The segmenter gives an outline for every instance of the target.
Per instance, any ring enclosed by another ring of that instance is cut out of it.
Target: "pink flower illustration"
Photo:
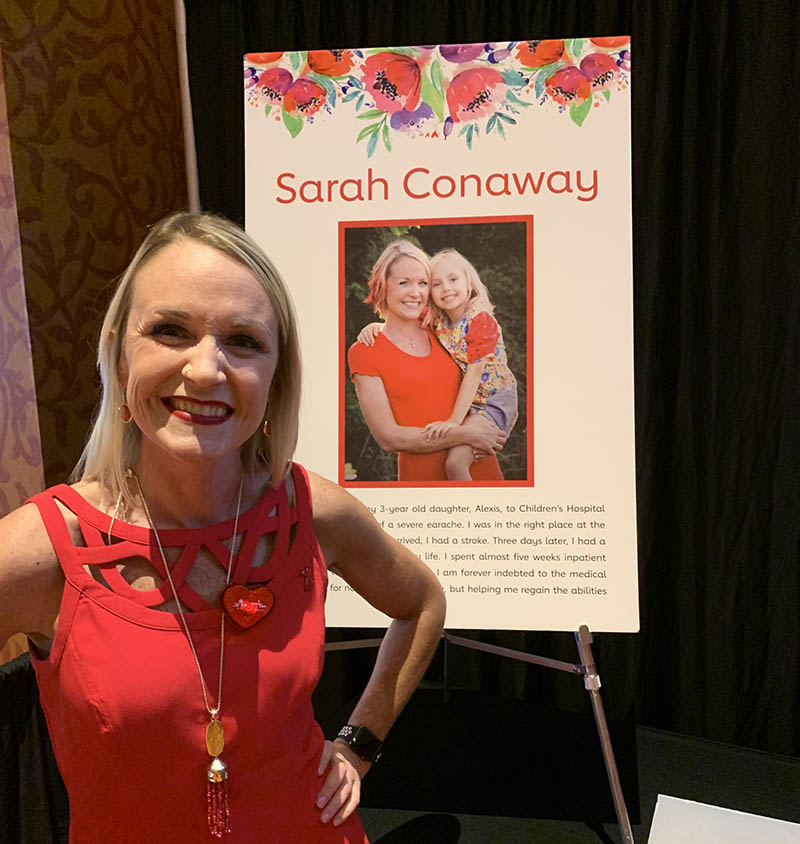
[[[321,75],[335,77],[342,76],[350,72],[355,62],[355,56],[352,50],[314,50],[308,52],[308,63],[311,70]]]
[[[565,47],[564,40],[551,40],[529,41],[521,42],[517,48],[517,55],[521,63],[527,67],[541,67],[553,63],[562,57]]]
[[[619,74],[619,69],[616,62],[610,55],[603,53],[594,53],[586,56],[581,60],[580,69],[585,76],[591,81],[592,90],[598,91],[603,90],[611,85]]]
[[[292,74],[288,70],[281,68],[272,68],[262,73],[256,84],[256,87],[260,94],[270,103],[278,103],[290,88],[293,80]]]
[[[313,81],[304,77],[296,79],[284,96],[283,106],[290,115],[297,115],[298,111],[304,118],[313,115],[323,106],[326,100],[326,94],[323,88]]]
[[[463,120],[471,121],[482,115],[491,114],[504,95],[503,78],[499,72],[491,68],[468,69],[456,75],[450,83],[446,93],[446,97],[452,118],[456,122]]]
[[[421,86],[421,70],[419,64],[410,56],[385,51],[370,56],[363,65],[363,79],[366,91],[374,98],[376,107],[391,114],[404,109],[408,111],[415,110],[419,102]]]
[[[589,80],[580,69],[574,66],[568,66],[557,71],[546,80],[546,90],[553,100],[561,105],[571,105],[583,102],[591,95],[591,84]]]

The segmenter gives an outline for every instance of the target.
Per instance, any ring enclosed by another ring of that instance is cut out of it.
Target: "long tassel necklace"
[[[224,749],[225,743],[223,725],[218,716],[221,710],[225,636],[225,612],[221,612],[219,676],[217,703],[213,708],[209,703],[208,686],[204,676],[195,645],[190,632],[162,545],[161,540],[150,513],[138,477],[132,469],[128,472],[135,479],[138,491],[147,519],[156,541],[184,630],[198,671],[205,708],[210,718],[205,731],[206,748],[212,760],[207,769],[207,822],[210,833],[217,838],[231,832],[227,765],[219,758]],[[239,485],[236,513],[226,576],[226,589],[230,584],[243,487],[243,475]]]

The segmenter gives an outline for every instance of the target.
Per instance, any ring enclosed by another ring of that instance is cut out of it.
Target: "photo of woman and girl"
[[[364,300],[384,320],[363,326],[348,352],[349,374],[367,427],[383,451],[398,452],[397,481],[503,482],[504,476],[497,459],[518,420],[518,383],[509,365],[503,334],[488,290],[472,262],[460,250],[450,247],[440,249],[431,257],[408,239],[399,238],[388,244],[373,265],[368,282],[368,294]]]

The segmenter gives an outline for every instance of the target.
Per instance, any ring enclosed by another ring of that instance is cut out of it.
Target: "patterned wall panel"
[[[42,489],[44,480],[22,269],[19,234],[6,110],[5,85],[0,61],[0,517],[21,504],[26,498]],[[0,650],[0,665],[26,650],[25,636],[14,636]]]
[[[27,497],[43,489],[42,461],[23,278],[14,184],[8,134],[4,80],[0,65],[0,517],[20,505]]]
[[[8,103],[8,114],[46,482],[63,481],[80,454],[97,397],[95,351],[101,316],[109,297],[111,283],[123,270],[150,223],[186,204],[186,192],[173,3],[148,0],[36,0],[4,0],[0,26]]]

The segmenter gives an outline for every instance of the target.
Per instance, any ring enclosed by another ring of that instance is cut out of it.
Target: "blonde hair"
[[[271,435],[267,440],[260,427],[240,448],[244,471],[255,471],[260,463],[266,463],[270,470],[271,486],[278,487],[284,478],[296,446],[301,386],[301,365],[299,343],[294,307],[281,276],[265,253],[240,227],[225,219],[210,214],[178,212],[165,218],[153,226],[124,272],[108,307],[102,326],[98,350],[98,364],[102,385],[102,397],[87,443],[70,479],[99,481],[114,499],[121,493],[127,501],[126,471],[138,458],[142,435],[135,422],[124,424],[120,413],[126,396],[119,382],[119,367],[136,274],[148,260],[167,246],[186,240],[198,242],[219,250],[251,271],[266,293],[275,311],[278,330],[278,362],[269,391],[268,404]]]
[[[430,259],[424,251],[409,241],[402,239],[398,239],[389,244],[383,251],[374,265],[368,283],[370,293],[364,301],[367,304],[372,304],[375,311],[381,318],[385,320],[386,312],[387,288],[387,277],[392,264],[401,257],[410,257],[420,262],[425,270],[426,276],[430,282]]]
[[[436,253],[430,260],[431,274],[436,263],[442,259],[450,256],[454,257],[460,262],[462,271],[470,288],[469,307],[477,306],[478,310],[494,313],[494,306],[490,299],[487,287],[481,280],[473,264],[454,248],[447,248]],[[430,304],[431,310],[441,314],[441,310],[434,305],[431,298]]]

